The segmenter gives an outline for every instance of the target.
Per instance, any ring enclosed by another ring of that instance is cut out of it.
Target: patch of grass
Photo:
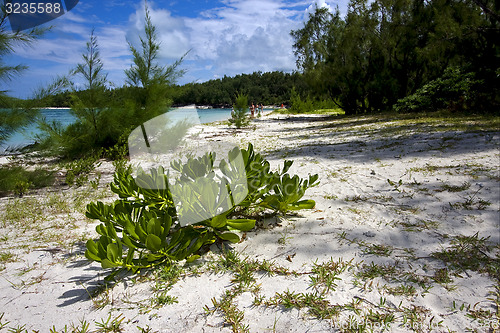
[[[68,163],[63,166],[67,169],[65,180],[67,184],[70,186],[76,185],[75,186],[79,187],[89,183],[89,176],[91,172],[101,164],[101,163],[97,161],[97,157],[91,156],[84,158],[75,160]]]
[[[394,249],[393,247],[389,245],[377,244],[371,244],[367,246],[361,251],[365,254],[372,254],[374,255],[387,257],[391,255],[393,253]]]
[[[68,332],[75,333],[90,333],[90,323],[84,320],[80,320],[80,325],[76,326],[74,325],[76,324],[71,324],[68,328],[68,325],[65,325],[63,330],[59,331],[54,326],[48,331],[51,333],[59,333],[57,332],[66,333],[70,333]]]
[[[458,166],[450,165],[440,166],[427,163],[425,166],[421,167],[413,167],[408,170],[410,172],[415,172],[422,173],[425,175],[432,175],[436,173],[437,171],[451,169],[456,169],[460,167]]]
[[[372,262],[368,265],[364,264],[360,267],[359,271],[355,273],[355,276],[362,279],[373,279],[379,277],[392,277],[398,275],[399,271],[395,265],[389,265],[391,264],[383,265],[376,264]]]
[[[358,208],[352,207],[348,207],[347,210],[357,215],[361,215],[363,212],[364,211]]]
[[[218,300],[215,298],[212,299],[212,309],[205,305],[204,309],[207,315],[219,312],[223,317],[226,324],[232,327],[233,332],[249,332],[249,326],[243,324],[244,316],[244,312],[237,308],[233,300],[244,292],[249,291],[257,295],[260,287],[255,284],[254,272],[258,270],[261,265],[256,261],[253,261],[248,258],[241,259],[236,251],[228,251],[223,248],[222,255],[216,264],[212,267],[218,270],[233,272],[233,277],[231,281],[234,285],[230,290],[226,290],[223,296]],[[272,264],[267,262],[269,268]]]
[[[442,192],[446,191],[451,192],[461,192],[469,189],[471,185],[469,182],[465,182],[460,185],[454,185],[442,184],[440,188],[435,191],[440,192]]]
[[[38,168],[33,171],[29,171],[22,167],[18,166],[0,166],[0,196],[13,192],[18,195],[21,196],[26,193],[30,189],[36,189],[46,187],[54,184],[55,172],[53,171]]]
[[[8,333],[27,333],[26,325],[16,325],[18,326],[9,327]]]
[[[426,230],[435,229],[439,227],[440,223],[437,221],[418,219],[417,219],[413,222],[405,221],[396,223],[399,224],[405,231],[410,232],[419,232],[423,230]]]
[[[2,329],[6,327],[10,322],[3,322],[3,318],[5,314],[6,313],[1,313],[0,316],[0,329]]]
[[[154,306],[158,307],[166,305],[171,305],[175,303],[178,303],[178,298],[174,296],[169,295],[168,296],[166,292],[162,292],[162,293],[157,294],[153,301],[154,305]]]
[[[9,252],[0,252],[0,263],[4,263],[11,262],[15,261],[15,255],[13,253]]]
[[[311,282],[310,284],[314,289],[322,294],[328,293],[330,290],[334,290],[337,286],[336,281],[342,280],[337,276],[345,271],[352,264],[352,260],[348,262],[344,262],[340,257],[338,261],[336,261],[332,257],[329,261],[319,264],[314,261],[310,277]]]
[[[263,303],[267,306],[282,306],[287,309],[294,308],[301,309],[307,307],[308,309],[308,313],[315,317],[322,319],[329,319],[337,317],[341,311],[341,307],[337,305],[331,305],[324,297],[317,293],[297,293],[287,290],[282,293],[277,293],[271,298]]]
[[[161,266],[154,270],[155,280],[156,284],[154,288],[155,291],[166,290],[170,290],[178,281],[182,274],[186,273],[178,264],[172,264],[168,266]]]
[[[225,294],[219,301],[214,298],[212,299],[213,309],[209,309],[206,305],[204,309],[208,315],[218,311],[223,315],[225,323],[232,327],[233,332],[249,332],[249,326],[243,324],[244,312],[238,309],[232,300],[238,295],[232,290],[226,290]]]
[[[111,290],[110,286],[108,283],[104,283],[96,288],[92,291],[90,292],[86,289],[87,292],[93,304],[93,306],[96,310],[100,310],[104,308],[108,305],[112,303]]]
[[[107,333],[111,332],[115,333],[119,332],[123,332],[122,324],[125,319],[125,318],[122,313],[115,318],[111,320],[112,316],[110,313],[106,321],[105,322],[103,318],[100,322],[96,322],[96,326],[97,328],[96,332],[103,333]]]
[[[278,244],[283,245],[283,246],[290,242],[293,238],[294,237],[289,236],[287,231],[285,228],[285,231],[279,234],[282,236],[278,239]]]
[[[464,198],[464,202],[450,203],[450,207],[454,208],[455,209],[478,210],[483,210],[490,206],[492,202],[479,198],[478,195],[480,189],[478,189],[475,193],[471,194]]]
[[[440,251],[431,253],[431,256],[444,262],[449,269],[458,272],[463,272],[469,270],[487,274],[496,280],[500,275],[500,245],[488,244],[489,237],[479,237],[477,233],[471,236],[457,236],[451,239],[450,246],[444,248]]]
[[[385,290],[389,293],[396,296],[413,296],[417,295],[417,291],[415,287],[413,285],[403,284],[395,287],[393,287],[385,286]]]
[[[357,272],[354,273],[355,277],[362,280],[373,279],[379,277],[389,282],[409,284],[411,283],[416,284],[422,288],[424,293],[428,292],[429,289],[432,288],[429,277],[420,275],[412,271],[404,270],[398,263],[392,264],[376,264],[372,262],[369,264],[363,264],[359,266]]]
[[[22,227],[32,227],[37,222],[46,218],[39,208],[42,208],[39,201],[34,198],[21,198],[19,199],[13,199],[8,201],[5,205],[3,211],[3,227],[6,227],[8,225],[14,225]]]
[[[436,282],[440,284],[447,284],[453,282],[453,280],[449,275],[448,269],[446,268],[442,268],[444,269],[440,269],[436,270],[432,279]]]
[[[8,251],[4,252],[5,251],[0,251],[0,272],[5,269],[5,264],[16,261],[16,257],[12,252]]]

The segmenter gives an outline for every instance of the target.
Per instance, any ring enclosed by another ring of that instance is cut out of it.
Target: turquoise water
[[[9,139],[0,146],[0,154],[5,152],[7,150],[18,149],[35,142],[35,135],[40,133],[35,123],[25,129],[13,134]],[[75,117],[70,113],[70,109],[42,109],[41,112],[48,122],[59,121],[63,125],[67,126],[75,121]],[[201,123],[209,123],[211,122],[225,120],[231,117],[231,109],[198,109],[197,112]]]

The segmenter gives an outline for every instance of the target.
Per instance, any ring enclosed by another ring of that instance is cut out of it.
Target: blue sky
[[[269,71],[280,70],[289,72],[296,69],[292,46],[293,41],[289,34],[291,30],[300,28],[315,4],[328,7],[333,10],[338,6],[342,14],[347,11],[347,0],[332,1],[324,0],[222,0],[218,1],[198,0],[157,0],[148,2],[152,20],[157,27],[161,44],[161,64],[169,65],[190,50],[182,66],[187,72],[177,83],[201,82],[216,78],[257,71]],[[49,23],[54,28],[32,46],[15,48],[15,55],[3,58],[6,64],[26,64],[30,69],[9,82],[0,84],[0,90],[8,90],[10,95],[24,98],[32,96],[36,89],[51,82],[55,76],[66,74],[80,62],[91,31],[94,27],[97,36],[105,71],[111,81],[118,87],[124,84],[124,69],[129,68],[132,60],[127,41],[137,46],[144,24],[144,0],[80,0],[77,6],[71,11]]]

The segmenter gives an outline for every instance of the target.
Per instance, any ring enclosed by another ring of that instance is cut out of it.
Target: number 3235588
[[[39,4],[31,3],[9,3],[5,4],[5,10],[7,14],[53,14],[51,13],[58,14],[63,10],[60,3],[52,3],[48,2],[46,3],[37,3]]]

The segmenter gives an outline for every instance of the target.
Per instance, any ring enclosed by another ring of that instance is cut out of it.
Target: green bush
[[[89,183],[89,175],[94,169],[100,165],[100,162],[98,162],[98,158],[94,156],[90,156],[83,158],[72,161],[66,164],[65,167],[67,171],[65,178],[66,183],[70,186],[76,185],[78,187],[82,186]]]
[[[111,188],[120,198],[112,204],[92,203],[87,206],[86,216],[103,222],[95,229],[101,237],[95,241],[89,239],[85,254],[88,259],[100,262],[103,268],[126,269],[132,272],[185,259],[192,261],[199,257],[199,252],[202,247],[213,243],[218,239],[233,242],[239,242],[241,237],[234,231],[248,231],[254,227],[258,216],[255,208],[267,208],[283,214],[291,210],[314,208],[314,200],[301,200],[307,188],[316,185],[318,175],[311,176],[305,181],[296,176],[290,177],[287,172],[293,162],[285,161],[282,171],[271,172],[267,161],[259,154],[254,152],[251,143],[246,150],[233,149],[228,155],[228,159],[233,160],[241,151],[247,176],[248,194],[243,198],[225,182],[216,183],[213,178],[207,176],[213,168],[215,153],[209,153],[202,157],[189,159],[185,164],[178,162],[171,163],[172,168],[179,172],[183,181],[194,182],[200,186],[185,186],[191,193],[186,193],[185,198],[190,198],[187,203],[182,204],[183,211],[197,211],[200,197],[210,197],[214,204],[215,209],[211,217],[200,222],[185,226],[180,225],[175,204],[163,169],[153,170],[149,174],[139,173],[135,180],[131,174],[131,168],[119,168],[115,174]],[[217,214],[217,209],[227,197],[223,195],[223,190],[227,190],[234,203],[243,200],[225,212]],[[219,167],[226,178],[233,179],[235,175],[231,165],[222,160]]]
[[[0,169],[0,194],[6,194],[10,192],[13,192],[18,195],[22,195],[26,193],[28,189],[41,188],[54,184],[54,172],[42,169],[39,168],[33,171],[29,171],[19,166],[2,166]]]
[[[297,92],[295,88],[293,88],[291,92],[290,103],[290,107],[289,112],[294,113],[309,113],[313,111],[314,111],[314,105],[311,99],[309,98],[304,99],[306,100],[302,100],[300,96]]]
[[[436,111],[442,109],[449,109],[452,111],[466,111],[474,102],[476,97],[475,94],[475,87],[481,82],[474,79],[474,73],[465,73],[456,67],[449,67],[441,77],[428,83],[411,95],[399,100],[393,107],[394,111],[401,113],[428,111]]]

